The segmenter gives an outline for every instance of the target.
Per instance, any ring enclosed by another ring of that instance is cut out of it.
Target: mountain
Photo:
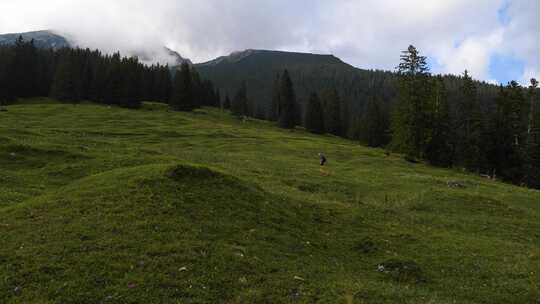
[[[223,95],[227,94],[232,97],[242,81],[246,81],[249,99],[252,103],[253,111],[257,118],[269,118],[273,83],[277,75],[287,68],[295,88],[302,115],[311,92],[320,92],[325,89],[337,89],[341,99],[346,106],[345,110],[350,120],[362,112],[367,101],[372,97],[379,98],[388,105],[392,104],[396,98],[398,90],[397,74],[389,71],[360,69],[353,66],[332,55],[324,55],[305,53],[262,50],[246,50],[217,58],[213,60],[195,65],[202,77],[213,81],[216,86],[221,89]],[[455,104],[460,97],[461,77],[446,75],[445,80],[451,104]],[[484,83],[478,82],[478,88],[479,100],[486,105],[493,101],[498,87]]]
[[[312,92],[318,92],[326,88],[337,88],[340,92],[344,101],[354,107],[361,107],[363,102],[356,102],[366,99],[374,91],[387,93],[386,99],[392,99],[395,94],[395,90],[384,89],[388,86],[394,87],[395,77],[393,73],[381,71],[369,71],[355,68],[332,55],[326,55],[291,52],[260,50],[248,50],[240,52],[235,52],[227,56],[223,56],[211,61],[194,65],[203,78],[212,80],[225,93],[232,97],[241,81],[246,81],[249,95],[258,117],[268,117],[270,108],[273,83],[277,75],[285,69],[288,69],[295,86],[298,101],[302,108]]]
[[[34,44],[39,48],[43,48],[58,49],[66,47],[76,47],[77,45],[65,37],[51,30],[44,30],[38,31],[19,33],[0,34],[0,45],[10,45],[15,44],[16,40],[21,36],[26,41],[34,40]],[[176,65],[180,65],[185,62],[192,64],[190,60],[182,57],[178,52],[166,47],[162,47],[161,49],[157,48],[157,50],[136,50],[129,52],[125,55],[136,56],[142,61],[147,62],[155,62],[168,63],[173,66]]]
[[[146,50],[139,50],[128,52],[130,56],[134,56],[138,58],[143,62],[150,63],[159,62],[163,64],[167,63],[171,66],[179,66],[186,61],[189,65],[193,65],[190,59],[184,58],[177,52],[167,47],[163,47],[158,49]]]
[[[198,67],[212,66],[216,66],[224,64],[234,64],[251,60],[264,60],[268,63],[281,65],[286,64],[290,65],[313,64],[330,64],[345,65],[352,68],[352,66],[346,64],[338,58],[332,55],[325,55],[304,53],[263,50],[247,49],[249,50],[234,52],[227,56],[222,56],[208,62],[197,64]]]
[[[40,48],[45,48],[58,49],[71,46],[70,42],[64,37],[50,30],[44,30],[42,31],[37,31],[21,33],[14,33],[4,34],[0,35],[0,45],[10,45],[15,43],[17,39],[21,36],[26,41],[34,40],[35,45]]]
[[[176,59],[175,64],[176,65],[180,65],[186,62],[190,65],[192,65],[192,63],[190,59],[184,58],[177,52],[167,47],[164,47],[164,49],[166,53]]]

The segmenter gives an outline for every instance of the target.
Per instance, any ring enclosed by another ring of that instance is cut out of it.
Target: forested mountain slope
[[[397,96],[398,87],[397,74],[388,71],[359,69],[352,66],[332,55],[324,55],[262,50],[247,50],[242,52],[235,52],[228,56],[224,56],[208,62],[195,65],[202,77],[213,81],[216,86],[221,89],[222,95],[227,94],[232,98],[242,81],[246,81],[248,96],[252,104],[254,114],[260,118],[266,118],[270,116],[270,108],[273,92],[273,85],[276,78],[284,69],[288,69],[291,76],[303,117],[305,110],[305,106],[311,93],[324,91],[326,89],[337,89],[341,99],[345,103],[351,118],[361,114],[369,98],[380,98],[387,104],[391,104]],[[449,95],[450,102],[455,104],[460,95],[461,78],[454,76],[444,76]],[[480,101],[487,106],[493,101],[498,87],[484,83],[479,83],[478,93]]]

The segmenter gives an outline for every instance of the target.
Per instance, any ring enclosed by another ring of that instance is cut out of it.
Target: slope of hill
[[[42,31],[37,31],[22,33],[16,33],[4,34],[0,35],[0,45],[10,45],[15,43],[17,39],[21,36],[26,41],[34,40],[35,45],[40,48],[44,48],[59,49],[64,47],[68,47],[71,45],[66,38],[52,31],[48,30],[44,30]]]
[[[241,122],[224,113],[206,108],[192,113],[169,112],[163,105],[149,104],[137,111],[90,105],[39,104],[39,100],[29,105],[11,105],[0,117],[0,303],[506,303],[540,303],[540,193],[457,172],[406,163],[398,155],[388,156],[381,150],[365,148],[337,137],[312,135],[300,130],[284,131],[260,121]],[[323,150],[329,158],[327,174],[320,173],[316,153]]]

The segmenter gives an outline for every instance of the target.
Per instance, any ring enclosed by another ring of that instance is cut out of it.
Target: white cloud
[[[527,61],[528,67],[534,73],[540,69],[538,34],[540,18],[536,18],[540,2],[535,0],[512,0],[508,13],[510,22],[504,26],[498,20],[498,10],[506,0],[444,0],[436,1],[414,0],[295,0],[233,0],[229,1],[213,0],[47,0],[1,0],[0,5],[0,32],[9,32],[53,28],[72,35],[81,45],[112,51],[119,50],[126,52],[143,49],[151,53],[159,53],[164,44],[196,62],[204,61],[236,50],[256,48],[332,53],[350,63],[363,68],[393,69],[398,63],[400,51],[412,43],[437,64],[434,72],[449,73],[460,73],[466,68],[473,76],[483,79],[493,78],[488,71],[490,56],[497,52],[513,53]]]
[[[455,74],[462,74],[467,69],[473,78],[482,79],[486,79],[490,76],[488,71],[491,56],[495,50],[499,49],[502,43],[503,35],[503,30],[497,30],[482,37],[471,37],[466,39],[454,48],[441,49],[437,54],[438,63],[443,66],[445,72]]]
[[[513,54],[525,62],[525,70],[521,82],[523,84],[528,84],[531,77],[540,78],[540,20],[539,16],[540,8],[540,1],[534,0],[511,0],[508,11],[509,22],[507,26],[504,41],[504,47],[506,51]]]

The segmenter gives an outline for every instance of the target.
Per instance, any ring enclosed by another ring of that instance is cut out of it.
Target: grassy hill
[[[9,105],[7,112],[0,112],[0,303],[540,303],[540,192],[512,186],[470,175],[403,162],[398,155],[387,156],[382,150],[369,149],[336,137],[311,135],[301,130],[282,131],[263,121],[241,122],[222,112],[207,108],[193,113],[172,113],[161,105],[149,104],[137,111],[93,105],[38,104]],[[322,150],[328,155],[328,175],[320,173],[316,154]]]

